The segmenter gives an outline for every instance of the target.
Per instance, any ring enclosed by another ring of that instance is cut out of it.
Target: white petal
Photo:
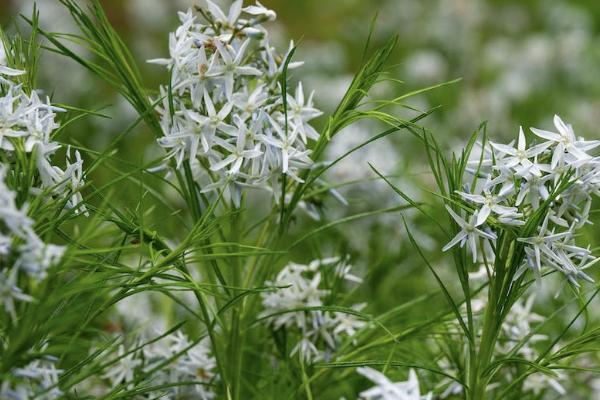
[[[467,235],[468,234],[464,231],[460,231],[449,243],[445,245],[442,249],[444,252],[448,250],[464,239]]]
[[[535,128],[530,128],[531,131],[537,136],[547,140],[554,141],[559,141],[561,140],[561,136],[559,134],[552,132]]]
[[[486,221],[490,214],[491,210],[491,208],[486,204],[482,206],[482,207],[479,211],[478,216],[477,214],[476,226],[478,226],[482,225]]]
[[[0,74],[8,76],[17,76],[22,75],[26,73],[26,71],[25,71],[14,69],[0,65]]]

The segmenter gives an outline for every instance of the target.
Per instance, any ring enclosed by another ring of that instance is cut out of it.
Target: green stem
[[[233,369],[232,384],[233,394],[232,399],[239,400],[241,391],[241,380],[243,360],[243,337],[240,336],[240,316],[243,311],[243,301],[235,305],[235,310],[232,314],[231,328],[230,354],[231,365]],[[231,218],[231,231],[234,243],[239,243],[239,233],[242,229],[242,214],[236,211]],[[241,279],[241,266],[240,259],[236,257],[233,262],[233,269],[232,273],[234,286],[239,287]]]

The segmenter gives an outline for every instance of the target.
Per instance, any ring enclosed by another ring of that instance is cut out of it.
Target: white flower
[[[559,380],[562,380],[566,378],[564,374],[558,373],[558,377],[556,379],[550,376],[540,372],[536,372],[527,376],[527,377],[523,383],[523,390],[526,392],[533,392],[534,396],[539,396],[542,392],[550,388],[564,397],[567,393],[566,389],[560,384]]]
[[[572,164],[577,164],[588,161],[593,158],[585,152],[600,145],[600,141],[588,141],[578,140],[575,136],[572,126],[569,124],[565,124],[559,116],[555,114],[554,119],[554,124],[559,133],[533,128],[530,130],[538,136],[549,141],[545,144],[557,146],[554,149],[551,162],[551,168],[561,165],[565,162]]]
[[[235,132],[232,139],[236,142],[233,144],[228,141],[219,138],[215,139],[216,144],[227,151],[229,155],[223,159],[211,165],[211,171],[217,171],[231,164],[232,165],[228,172],[230,174],[234,175],[238,173],[242,164],[246,160],[251,160],[262,155],[262,151],[260,149],[260,144],[255,144],[254,148],[248,149],[246,144],[247,134],[249,130],[241,118],[236,116],[235,121],[237,128],[237,132]]]
[[[498,194],[491,193],[489,189],[483,187],[483,194],[478,195],[461,192],[457,192],[461,197],[474,203],[480,204],[483,206],[479,209],[476,223],[478,226],[484,224],[492,211],[500,217],[514,222],[512,224],[520,225],[524,222],[516,220],[522,216],[515,207],[508,207],[501,204],[513,190],[513,186],[512,186],[502,188]]]
[[[458,243],[462,248],[467,242],[473,258],[473,262],[477,262],[477,251],[478,239],[491,240],[496,240],[496,235],[492,232],[487,232],[478,228],[484,222],[478,223],[478,213],[476,212],[470,217],[469,221],[467,221],[458,215],[448,206],[446,206],[449,213],[461,229],[457,235],[447,244],[443,247],[443,251],[447,251]]]
[[[245,52],[250,42],[250,39],[246,39],[236,51],[229,45],[223,44],[218,40],[213,40],[218,50],[222,60],[222,65],[212,65],[206,73],[206,77],[218,77],[223,79],[225,87],[225,93],[228,99],[231,99],[233,92],[234,80],[237,75],[249,75],[258,76],[262,74],[261,71],[253,67],[240,65],[244,58]]]
[[[278,138],[271,135],[262,135],[261,137],[264,142],[280,150],[281,162],[277,161],[275,162],[281,165],[281,171],[284,173],[289,175],[297,181],[301,181],[290,169],[290,165],[310,165],[311,161],[308,155],[310,154],[310,150],[299,150],[296,145],[296,141],[299,133],[298,128],[294,129],[291,133],[285,132],[281,126],[270,117],[269,120],[278,137]]]
[[[559,249],[547,255],[549,256],[546,260],[548,265],[558,271],[564,274],[570,284],[577,288],[581,286],[580,285],[577,280],[582,279],[592,283],[595,281],[589,276],[583,270],[596,263],[599,259],[594,259],[590,262],[587,261],[587,257],[582,259],[579,266],[576,266],[574,262],[575,257],[571,254]]]
[[[538,230],[538,234],[535,237],[521,238],[516,239],[520,242],[526,243],[531,246],[526,248],[527,257],[529,266],[534,272],[537,279],[541,278],[540,272],[543,260],[554,256],[553,250],[555,242],[571,235],[570,232],[553,233],[548,231],[549,216],[547,216]]]
[[[545,183],[553,179],[553,175],[547,175],[543,177],[535,175],[531,175],[526,178],[519,188],[519,192],[515,204],[520,206],[527,195],[528,197],[529,203],[535,210],[540,206],[540,200],[543,201],[547,200],[550,195],[549,191]]]
[[[176,167],[180,169],[187,153],[191,159],[195,159],[200,142],[201,136],[192,131],[189,131],[184,122],[179,119],[176,119],[172,127],[166,132],[164,136],[157,139],[157,143],[162,147],[166,149],[171,149],[168,154],[168,157],[175,157],[176,161]],[[208,141],[206,141],[206,147],[208,150]]]
[[[14,235],[23,239],[27,239],[31,234],[33,227],[33,220],[27,216],[27,206],[25,205],[19,208],[16,203],[16,193],[11,190],[5,185],[6,169],[0,164],[0,220],[12,235]]]
[[[268,285],[284,287],[272,293],[267,292],[262,295],[265,308],[264,314],[269,314],[280,311],[285,311],[305,307],[322,306],[322,299],[329,291],[319,289],[319,285],[321,281],[321,273],[315,272],[310,278],[305,276],[306,266],[292,263],[283,268],[277,276],[275,281],[265,283]],[[279,315],[274,318],[273,323],[276,328],[283,326],[289,327],[294,325],[306,331],[308,327],[307,322],[307,314],[303,311],[296,311]]]
[[[269,21],[274,21],[276,18],[276,13],[272,10],[266,8],[260,3],[257,0],[255,5],[248,6],[242,9],[245,13],[250,14],[254,16],[263,18]]]
[[[9,267],[0,272],[0,302],[13,321],[18,320],[14,301],[24,301],[29,302],[34,299],[17,286],[20,271],[25,273],[37,280],[45,279],[46,270],[60,261],[64,251],[64,247],[44,243],[34,231],[34,222],[27,214],[27,206],[17,207],[16,200],[16,193],[6,186],[5,179],[7,171],[4,166],[0,164],[0,256],[5,257],[13,253],[16,259]]]
[[[288,112],[294,125],[299,132],[301,138],[304,143],[307,143],[307,138],[314,139],[312,140],[318,139],[319,135],[312,126],[308,124],[309,121],[321,115],[323,113],[313,107],[313,101],[314,91],[305,103],[303,88],[301,82],[299,82],[294,97],[288,95],[287,100],[289,108]]]
[[[497,345],[499,352],[507,353],[512,350],[513,346],[528,337],[527,344],[519,349],[518,353],[522,355],[528,360],[533,361],[536,357],[536,352],[528,345],[536,342],[546,340],[548,336],[540,334],[531,334],[532,329],[531,324],[536,324],[544,321],[544,317],[531,311],[535,301],[535,293],[523,300],[518,300],[511,308],[502,326],[503,333],[506,339],[505,341],[500,340]]]
[[[70,195],[71,199],[67,203],[67,207],[79,206],[78,211],[86,209],[81,204],[82,197],[76,192],[83,184],[82,160],[80,154],[76,154],[77,163],[70,163],[69,152],[67,150],[67,167],[64,171],[59,167],[53,164],[52,157],[62,146],[52,140],[52,135],[60,125],[55,121],[56,113],[67,111],[51,104],[48,97],[45,102],[41,100],[36,92],[26,93],[21,85],[0,77],[1,94],[0,99],[0,152],[9,152],[13,158],[16,151],[15,144],[20,143],[18,147],[24,149],[25,153],[31,154],[35,151],[35,164],[37,168],[41,185],[32,189],[32,193],[39,193],[46,189],[50,189],[51,194],[58,197]],[[5,75],[15,76],[21,73],[11,73],[7,72],[5,67],[0,66]]]
[[[360,398],[367,400],[432,400],[432,392],[421,397],[418,378],[413,368],[409,370],[409,377],[407,381],[399,382],[391,382],[385,375],[378,371],[368,367],[358,367],[357,372],[373,382],[376,386],[360,393]]]
[[[361,280],[351,274],[347,260],[334,257],[311,261],[308,265],[291,263],[285,266],[278,274],[275,280],[265,282],[266,285],[278,288],[272,292],[266,292],[261,294],[264,310],[261,314],[262,317],[271,317],[266,321],[276,329],[285,328],[294,330],[301,335],[301,339],[293,348],[291,355],[298,353],[306,362],[324,358],[326,354],[320,350],[316,344],[320,339],[328,346],[328,350],[334,350],[342,335],[351,337],[367,324],[351,313],[333,312],[317,310],[295,310],[310,307],[318,307],[326,305],[326,298],[330,293],[329,289],[323,288],[322,274],[332,272],[336,278],[356,282]],[[365,305],[354,305],[354,309],[360,309]]]
[[[22,94],[19,90],[21,87],[9,86],[6,94],[4,97],[0,97],[0,149],[11,151],[15,150],[11,138],[23,137],[28,133],[21,128],[22,122],[26,111],[25,104],[22,100]]]
[[[294,48],[294,42],[290,41],[288,48],[288,50],[285,55],[278,57],[276,53],[274,48],[270,46],[268,39],[266,37],[263,41],[264,50],[262,55],[263,61],[267,63],[268,69],[266,72],[267,76],[272,78],[282,73],[285,63],[279,62],[277,60],[279,57],[282,60],[287,60],[289,55]],[[288,71],[299,67],[305,64],[301,61],[291,61],[288,65]]]
[[[222,25],[227,28],[234,28],[242,10],[243,0],[237,0],[233,2],[229,10],[228,16],[214,3],[210,0],[206,0],[209,11],[215,19],[215,22]]]
[[[300,341],[296,344],[290,353],[290,357],[294,356],[295,354],[299,354],[304,362],[309,362],[313,360],[319,360],[322,356],[321,352],[319,351],[311,338],[307,336],[303,336]]]
[[[337,257],[331,260],[332,263],[336,264],[336,274],[340,277],[350,282],[358,283],[362,283],[363,279],[355,275],[351,274],[352,265],[348,264],[348,259],[341,259]]]
[[[61,390],[56,386],[60,375],[63,371],[56,368],[52,360],[34,360],[24,367],[15,369],[11,371],[14,377],[26,381],[27,385],[19,385],[17,388],[17,399],[20,399],[20,395],[26,395],[25,399],[33,398],[43,400],[51,400],[60,398],[63,394]]]
[[[218,130],[226,132],[231,132],[235,130],[234,127],[224,122],[226,117],[230,114],[234,103],[229,102],[224,104],[218,112],[217,112],[207,91],[204,91],[204,98],[207,115],[205,116],[192,111],[188,111],[188,116],[202,126],[200,139],[205,152],[208,152],[212,146],[212,142],[215,134]]]
[[[10,400],[30,400],[34,395],[28,384],[20,383],[13,387],[9,381],[5,380],[0,387],[0,398]]]
[[[27,242],[19,247],[20,256],[15,263],[15,267],[24,271],[28,274],[39,279],[44,279],[47,274],[47,269],[59,262],[65,251],[64,247],[51,244],[45,244],[36,234],[32,234],[27,238]]]
[[[514,169],[518,176],[526,176],[530,174],[540,176],[541,172],[538,166],[530,160],[544,151],[551,144],[542,144],[527,148],[525,136],[521,126],[519,133],[517,148],[506,145],[491,143],[494,148],[508,157],[501,158],[500,166]]]
[[[334,335],[341,335],[342,333],[348,336],[354,336],[356,333],[367,325],[366,321],[359,319],[355,316],[351,314],[339,312],[335,314],[332,323],[334,327],[333,332]],[[353,308],[357,310],[363,309],[366,305],[364,302],[363,304],[355,305]]]
[[[75,161],[71,163],[71,156],[70,148],[67,149],[67,156],[66,167],[63,176],[63,181],[62,185],[69,187],[72,192],[70,198],[67,202],[67,208],[77,208],[76,213],[82,213],[87,216],[89,215],[86,208],[83,204],[83,199],[80,190],[84,184],[83,161],[79,152],[80,151],[75,151]]]
[[[136,357],[135,353],[127,353],[123,345],[119,345],[117,355],[118,359],[115,363],[110,365],[108,371],[101,376],[104,378],[109,379],[112,384],[115,385],[132,382],[134,378],[134,374],[137,368],[139,368],[142,362],[139,358]]]
[[[202,382],[194,385],[175,386],[165,391],[180,396],[191,396],[205,400],[213,399],[215,395],[207,384],[218,378],[214,371],[216,367],[216,359],[210,355],[210,342],[206,338],[195,343],[190,342],[187,336],[179,330],[144,348],[144,354],[149,364],[145,369],[151,370],[157,365],[171,359],[167,367],[162,369],[158,374],[152,377],[153,382],[161,384],[174,384],[185,381]]]
[[[17,269],[13,268],[13,269],[0,272],[0,303],[2,303],[5,309],[14,321],[16,321],[17,315],[16,317],[15,301],[21,301],[30,302],[34,299],[30,296],[25,294],[17,285]]]
[[[239,116],[244,122],[257,111],[267,102],[269,98],[264,85],[259,85],[249,94],[247,88],[243,88],[241,92],[236,93],[233,97],[233,102],[238,109],[242,112]],[[260,120],[260,118],[255,118],[256,120]]]

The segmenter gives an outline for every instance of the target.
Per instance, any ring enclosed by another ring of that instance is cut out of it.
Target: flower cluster
[[[496,346],[496,350],[500,353],[507,354],[512,350],[515,344],[522,343],[521,347],[518,349],[517,354],[529,361],[533,362],[540,356],[537,350],[529,345],[549,338],[545,335],[533,333],[531,324],[536,324],[545,320],[542,316],[532,312],[532,307],[535,299],[535,295],[530,295],[525,301],[521,300],[517,301],[508,313],[507,317],[502,326],[502,334],[499,341]],[[566,391],[558,380],[565,377],[557,371],[556,378],[540,372],[535,374],[530,375],[523,381],[523,391],[532,391],[535,395],[539,395],[541,391],[550,388],[562,395],[566,395]]]
[[[187,336],[180,331],[177,331],[145,346],[141,352],[128,352],[123,344],[118,347],[116,356],[120,359],[102,376],[114,386],[120,384],[129,384],[139,377],[138,373],[147,373],[157,370],[151,376],[153,386],[165,386],[148,397],[155,398],[159,397],[172,399],[183,398],[198,398],[204,400],[214,399],[215,395],[211,390],[211,385],[218,377],[215,373],[216,363],[215,358],[210,355],[210,345],[206,338],[196,342],[190,341]],[[195,384],[189,384],[176,385],[183,382],[192,382]]]
[[[242,8],[242,0],[235,0],[227,15],[211,1],[207,0],[208,12],[201,12],[205,22],[200,22],[191,10],[179,14],[181,25],[169,38],[170,58],[149,60],[149,62],[165,65],[171,72],[170,86],[161,88],[162,105],[159,109],[164,136],[158,139],[158,144],[168,150],[168,157],[175,159],[176,168],[180,168],[184,161],[188,160],[197,179],[201,180],[205,191],[227,186],[230,197],[235,203],[239,202],[242,187],[262,187],[278,193],[282,173],[300,182],[298,172],[311,166],[310,152],[306,147],[309,139],[317,139],[319,135],[308,122],[322,114],[313,105],[313,95],[306,97],[301,82],[293,95],[283,92],[280,78],[287,64],[288,69],[300,66],[299,62],[286,62],[289,52],[284,56],[277,54],[270,43],[268,33],[260,23],[275,20],[276,14],[259,4]]]
[[[170,394],[176,398],[187,398],[192,397],[207,400],[215,397],[210,385],[218,378],[214,371],[216,367],[216,360],[210,353],[210,341],[205,338],[196,343],[192,342],[182,332],[178,331],[144,349],[145,356],[150,368],[165,362],[165,360],[172,360],[168,369],[163,368],[159,374],[153,376],[153,381],[162,384],[172,384],[180,382],[196,382],[197,384],[185,386],[176,386],[170,389]]]
[[[52,195],[61,197],[66,195],[66,207],[85,212],[79,190],[83,184],[83,162],[78,151],[75,151],[75,159],[71,160],[71,151],[67,149],[66,165],[63,169],[51,163],[51,157],[63,146],[52,140],[53,132],[60,126],[55,120],[57,112],[62,112],[66,110],[52,105],[48,99],[44,102],[39,97],[36,91],[27,94],[22,86],[9,78],[21,76],[25,72],[0,65],[0,154],[5,161],[10,162],[18,158],[18,154],[25,153],[33,158],[39,175],[40,184],[32,188],[34,192],[49,191]]]
[[[15,301],[31,301],[32,297],[24,293],[22,289],[17,286],[20,271],[37,280],[45,279],[47,269],[58,262],[63,255],[64,247],[44,243],[33,229],[34,222],[27,214],[26,206],[18,207],[16,203],[16,194],[6,186],[5,181],[7,172],[5,166],[0,166],[0,258],[3,266],[5,261],[12,260],[13,262],[0,270],[0,300],[6,312],[15,320],[17,319]]]
[[[360,393],[360,398],[367,400],[432,400],[432,392],[425,395],[421,396],[420,388],[418,378],[413,368],[409,370],[409,377],[407,381],[399,382],[391,382],[383,373],[368,367],[359,367],[356,371],[377,385]]]
[[[334,351],[343,336],[350,337],[366,325],[365,321],[359,319],[352,314],[318,310],[304,310],[303,308],[327,306],[327,298],[332,292],[331,287],[345,280],[351,282],[360,283],[361,279],[350,273],[351,266],[347,264],[346,260],[335,257],[319,260],[315,260],[307,265],[290,263],[281,270],[274,281],[267,281],[266,285],[279,288],[275,291],[262,293],[262,301],[264,309],[262,316],[268,318],[274,329],[286,328],[295,330],[300,333],[301,339],[292,350],[291,355],[298,353],[306,360],[311,361],[327,358],[328,353],[318,350],[321,342],[326,346],[328,351]],[[328,285],[324,285],[323,275],[332,276],[332,282]],[[359,309],[364,305],[358,304],[352,308]]]
[[[11,371],[15,382],[5,380],[0,387],[0,399],[7,399],[26,400],[30,399],[51,400],[60,398],[63,394],[57,386],[58,380],[62,371],[55,367],[53,358],[35,360],[22,368],[16,368]]]
[[[17,78],[26,72],[7,67],[6,49],[0,44],[0,305],[15,324],[19,319],[18,302],[31,302],[35,299],[23,287],[33,288],[47,276],[49,268],[57,264],[63,256],[66,247],[45,243],[34,229],[35,222],[28,214],[29,207],[16,188],[20,188],[19,181],[25,179],[25,195],[37,195],[43,192],[64,202],[67,208],[81,209],[81,196],[77,191],[82,183],[82,161],[79,153],[75,153],[75,162],[71,163],[68,150],[65,169],[51,164],[51,157],[61,146],[52,140],[52,134],[59,126],[55,121],[56,112],[64,110],[41,100],[36,92],[27,93],[21,84],[17,83]],[[57,385],[61,371],[54,366],[57,359],[49,356],[40,357],[36,355],[28,358],[33,361],[22,367],[11,369],[9,376],[0,387],[0,399],[56,399],[63,395]]]
[[[456,245],[468,246],[474,261],[495,243],[501,231],[512,229],[519,231],[517,241],[524,246],[525,262],[518,275],[530,268],[539,281],[542,267],[549,267],[564,274],[568,281],[577,288],[579,279],[593,281],[584,271],[596,262],[588,248],[578,247],[575,242],[577,231],[589,222],[589,214],[593,198],[600,193],[600,159],[589,152],[600,145],[600,141],[588,141],[576,137],[572,127],[555,115],[554,122],[557,132],[531,128],[532,133],[541,141],[537,144],[527,143],[525,134],[521,128],[516,143],[506,145],[491,142],[483,148],[483,155],[470,163],[470,172],[474,175],[476,184],[458,193],[470,211],[468,217],[462,217],[449,207],[448,211],[462,230],[444,247],[445,251]],[[527,231],[527,222],[539,217],[542,212],[541,222],[534,233]]]

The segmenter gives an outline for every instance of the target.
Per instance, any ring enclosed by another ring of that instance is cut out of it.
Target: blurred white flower
[[[292,350],[291,355],[298,353],[307,361],[312,361],[324,358],[326,354],[321,351],[316,344],[319,339],[323,340],[328,346],[330,350],[334,350],[342,335],[350,337],[366,325],[365,321],[350,313],[336,312],[317,310],[302,310],[308,307],[319,307],[327,305],[325,301],[330,292],[327,288],[323,288],[323,274],[332,273],[335,278],[352,282],[360,282],[360,278],[351,274],[347,260],[335,257],[312,261],[309,265],[291,263],[284,267],[273,281],[266,281],[265,285],[277,288],[271,292],[265,292],[261,294],[264,309],[260,316],[268,317],[267,322],[276,329],[285,328],[295,330],[301,335],[301,339]],[[359,310],[365,305],[355,305],[354,309]]]
[[[523,383],[523,390],[527,392],[533,392],[534,395],[538,396],[544,391],[550,388],[560,395],[564,396],[567,395],[567,390],[561,385],[559,381],[566,379],[565,375],[557,372],[557,378],[550,376],[540,372],[536,372],[527,376]]]
[[[128,352],[123,345],[119,345],[116,357],[119,359],[108,367],[109,370],[102,375],[103,379],[107,379],[114,385],[118,385],[124,383],[128,383],[133,382],[135,370],[139,368],[142,363],[141,359],[138,358],[135,352]]]
[[[56,368],[54,364],[53,360],[42,360],[38,359],[31,362],[22,368],[16,368],[11,371],[14,378],[19,382],[15,389],[11,389],[9,382],[5,382],[0,390],[0,398],[24,400],[34,399],[47,400],[54,400],[62,397],[63,393],[57,386],[60,375],[63,371]]]
[[[153,343],[144,348],[144,354],[146,361],[145,370],[151,370],[157,365],[169,361],[168,367],[162,369],[151,378],[155,384],[176,384],[182,382],[197,382],[193,385],[175,386],[162,390],[162,395],[173,396],[179,398],[190,396],[204,400],[209,400],[215,398],[215,394],[211,389],[210,384],[219,377],[215,374],[216,362],[214,357],[210,355],[210,343],[207,337],[195,343],[189,341],[188,337],[179,330]]]
[[[397,382],[392,382],[382,373],[369,367],[358,367],[357,372],[373,382],[376,386],[360,393],[360,398],[367,400],[432,400],[432,393],[421,396],[418,378],[413,368],[409,370],[409,377],[407,381]]]
[[[9,255],[15,255],[14,263],[0,272],[0,301],[11,318],[16,322],[17,316],[14,301],[21,301],[29,302],[34,299],[18,287],[18,281],[19,273],[22,272],[39,281],[45,278],[48,269],[59,262],[64,252],[65,247],[44,243],[34,231],[34,222],[27,214],[27,206],[18,207],[16,201],[16,193],[6,186],[5,180],[7,172],[6,167],[0,164],[0,256],[5,257]]]
[[[21,301],[30,302],[34,299],[30,296],[25,294],[17,285],[17,273],[18,269],[13,269],[6,271],[0,271],[0,302],[4,307],[4,308],[14,321],[16,320],[17,316],[16,317],[15,301]]]
[[[246,13],[265,20],[270,21],[274,21],[276,18],[276,13],[272,10],[265,8],[260,2],[256,1],[256,5],[248,6],[242,9]]]
[[[443,56],[440,52],[433,50],[420,50],[411,55],[406,61],[405,70],[408,77],[411,81],[430,83],[443,80],[447,70],[447,63]]]

